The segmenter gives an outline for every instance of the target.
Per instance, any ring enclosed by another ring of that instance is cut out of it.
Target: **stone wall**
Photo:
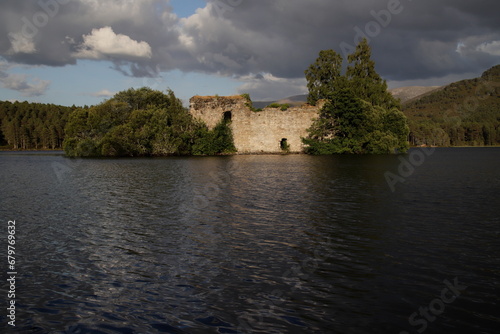
[[[235,146],[240,154],[273,153],[283,153],[282,144],[287,144],[290,152],[295,153],[303,152],[303,146],[301,138],[307,136],[307,129],[311,126],[314,119],[318,117],[319,111],[323,104],[319,102],[317,106],[304,105],[300,107],[292,107],[285,111],[275,108],[266,108],[262,111],[254,112],[247,105],[247,100],[241,96],[220,97],[216,96],[196,96],[190,99],[190,112],[194,117],[203,121],[211,129],[225,117],[231,120],[230,125],[233,133]]]

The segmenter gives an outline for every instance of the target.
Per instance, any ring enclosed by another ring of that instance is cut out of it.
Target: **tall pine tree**
[[[341,72],[343,60],[339,54],[333,50],[324,50],[319,52],[319,56],[315,63],[311,64],[305,72],[305,75],[308,83],[307,85],[309,90],[308,103],[312,105],[316,105],[316,102],[321,99],[327,99],[331,93],[335,90],[336,81],[341,77]]]
[[[354,52],[348,56],[348,61],[350,65],[347,67],[346,76],[348,79],[355,95],[359,98],[370,103],[374,106],[380,106],[387,109],[397,108],[400,109],[400,104],[398,100],[394,98],[388,90],[386,81],[382,79],[375,69],[375,63],[371,58],[371,49],[368,43],[367,39],[363,39],[357,46]]]

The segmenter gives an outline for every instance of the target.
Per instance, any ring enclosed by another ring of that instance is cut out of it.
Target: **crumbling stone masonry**
[[[312,124],[313,120],[319,116],[319,111],[324,103],[320,103],[316,106],[305,105],[298,107],[291,107],[285,111],[275,108],[266,108],[258,112],[252,111],[248,105],[247,99],[241,96],[230,96],[226,97],[212,96],[194,96],[190,101],[190,112],[194,117],[206,123],[211,130],[223,119],[230,120],[230,126],[233,133],[235,146],[240,154],[282,153],[285,149],[292,153],[303,153],[304,146],[301,139],[307,136],[307,130]]]

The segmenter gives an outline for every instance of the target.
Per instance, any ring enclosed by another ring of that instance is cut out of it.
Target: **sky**
[[[1,0],[0,5],[0,100],[51,103],[72,106],[95,105],[123,90],[147,86],[162,91],[170,89],[186,103],[194,95],[228,95],[249,93],[254,101],[267,101],[307,93],[304,71],[317,57],[320,50],[333,49],[345,58],[363,37],[369,40],[377,71],[388,83],[390,88],[415,85],[434,86],[480,76],[484,71],[500,62],[500,1],[494,0],[195,0]]]

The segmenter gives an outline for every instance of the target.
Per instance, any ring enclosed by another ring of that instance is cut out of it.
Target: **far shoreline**
[[[16,149],[0,148],[0,152],[64,152],[64,150],[62,149],[22,149]]]
[[[207,155],[184,155],[184,157],[203,157],[234,156],[243,156],[266,155],[308,155],[304,152],[290,152],[286,153],[284,152],[280,153],[272,152],[255,152],[253,153],[235,153],[229,154]],[[4,153],[8,152],[15,153],[35,153],[39,152],[60,153],[67,157],[66,152],[62,149],[27,149],[25,150],[21,149],[16,149],[0,148],[0,153]],[[500,148],[500,145],[490,145],[488,146],[411,146],[410,149],[415,149],[430,148],[439,149],[448,148],[452,149],[459,148]],[[102,156],[104,157],[83,157],[86,158],[152,158],[175,157],[180,157],[183,155],[169,155],[167,156],[138,156],[136,157],[132,156],[110,157]],[[351,155],[357,155],[356,153]]]

